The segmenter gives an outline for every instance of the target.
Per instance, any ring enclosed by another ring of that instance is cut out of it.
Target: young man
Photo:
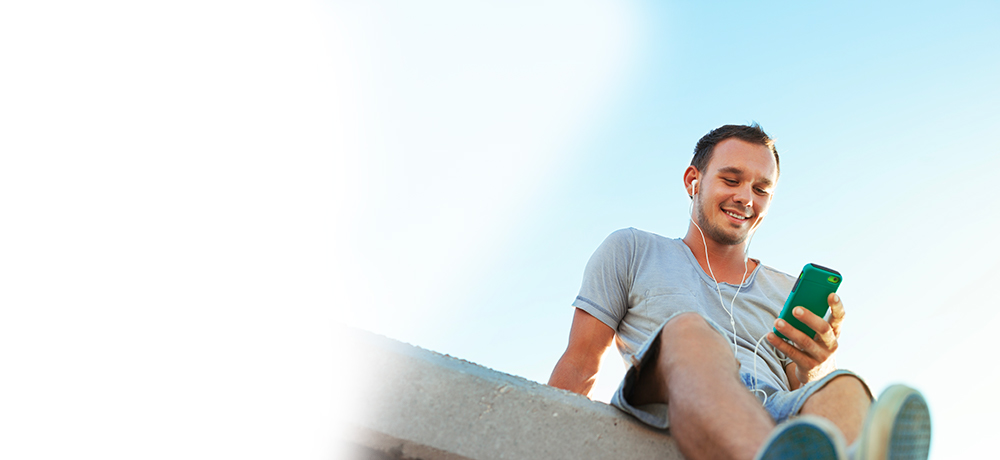
[[[926,458],[930,435],[930,419],[925,402],[917,391],[901,386],[890,387],[874,406],[866,383],[849,371],[837,369],[834,358],[845,314],[844,306],[836,293],[829,296],[830,314],[827,320],[799,307],[794,315],[817,333],[810,338],[777,317],[796,279],[746,257],[749,240],[767,212],[779,174],[779,158],[772,139],[756,124],[749,126],[726,125],[707,134],[697,144],[691,165],[684,171],[683,184],[692,198],[691,221],[684,239],[670,239],[631,228],[613,232],[588,261],[566,351],[554,368],[549,385],[588,395],[604,352],[615,341],[625,360],[632,364],[611,403],[648,425],[669,429],[685,458],[844,458],[848,451],[856,458]],[[791,344],[771,334],[772,326],[791,340]]]

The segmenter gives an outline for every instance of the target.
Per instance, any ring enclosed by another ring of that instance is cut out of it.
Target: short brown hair
[[[767,135],[755,121],[750,125],[725,125],[715,129],[704,136],[697,142],[691,163],[699,172],[704,172],[710,160],[716,145],[724,140],[731,138],[736,138],[749,143],[766,146],[773,153],[779,176],[780,168],[779,156],[774,145],[774,139]]]

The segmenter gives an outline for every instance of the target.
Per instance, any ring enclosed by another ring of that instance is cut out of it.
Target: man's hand
[[[818,380],[836,369],[835,354],[845,314],[845,310],[838,295],[832,292],[827,299],[830,309],[830,320],[826,321],[805,308],[797,305],[793,310],[793,316],[817,333],[812,339],[780,318],[775,321],[775,328],[795,344],[795,347],[778,337],[772,332],[767,335],[768,342],[784,353],[793,361],[794,375],[798,382],[791,382],[793,389],[807,382]],[[786,369],[791,381],[792,369]]]

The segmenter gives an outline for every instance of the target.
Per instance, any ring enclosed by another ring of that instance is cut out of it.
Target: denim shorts
[[[668,403],[656,403],[634,406],[627,401],[625,396],[630,394],[638,379],[639,371],[644,365],[650,355],[649,351],[654,345],[658,345],[658,338],[663,327],[672,319],[680,314],[690,312],[678,312],[666,319],[633,357],[625,376],[611,400],[611,405],[633,416],[640,421],[654,428],[663,429],[669,428]],[[769,413],[776,423],[780,423],[797,414],[810,396],[822,388],[833,379],[842,375],[852,375],[861,382],[871,399],[872,395],[866,383],[858,376],[851,371],[839,369],[816,381],[810,382],[795,390],[791,391],[775,388],[759,380],[757,387],[769,395],[763,407]],[[753,374],[740,371],[740,378],[750,393],[753,382]],[[702,317],[726,338],[725,330],[711,319]],[[764,397],[756,393],[751,393],[761,401]]]

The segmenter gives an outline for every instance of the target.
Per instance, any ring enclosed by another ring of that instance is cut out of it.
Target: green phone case
[[[804,266],[780,314],[780,318],[787,322],[811,338],[815,337],[815,332],[793,316],[792,311],[794,307],[801,306],[811,311],[821,318],[825,316],[829,308],[828,297],[830,293],[836,292],[842,280],[840,273],[834,270],[818,265],[810,263]],[[775,334],[782,339],[789,340],[775,329]]]

